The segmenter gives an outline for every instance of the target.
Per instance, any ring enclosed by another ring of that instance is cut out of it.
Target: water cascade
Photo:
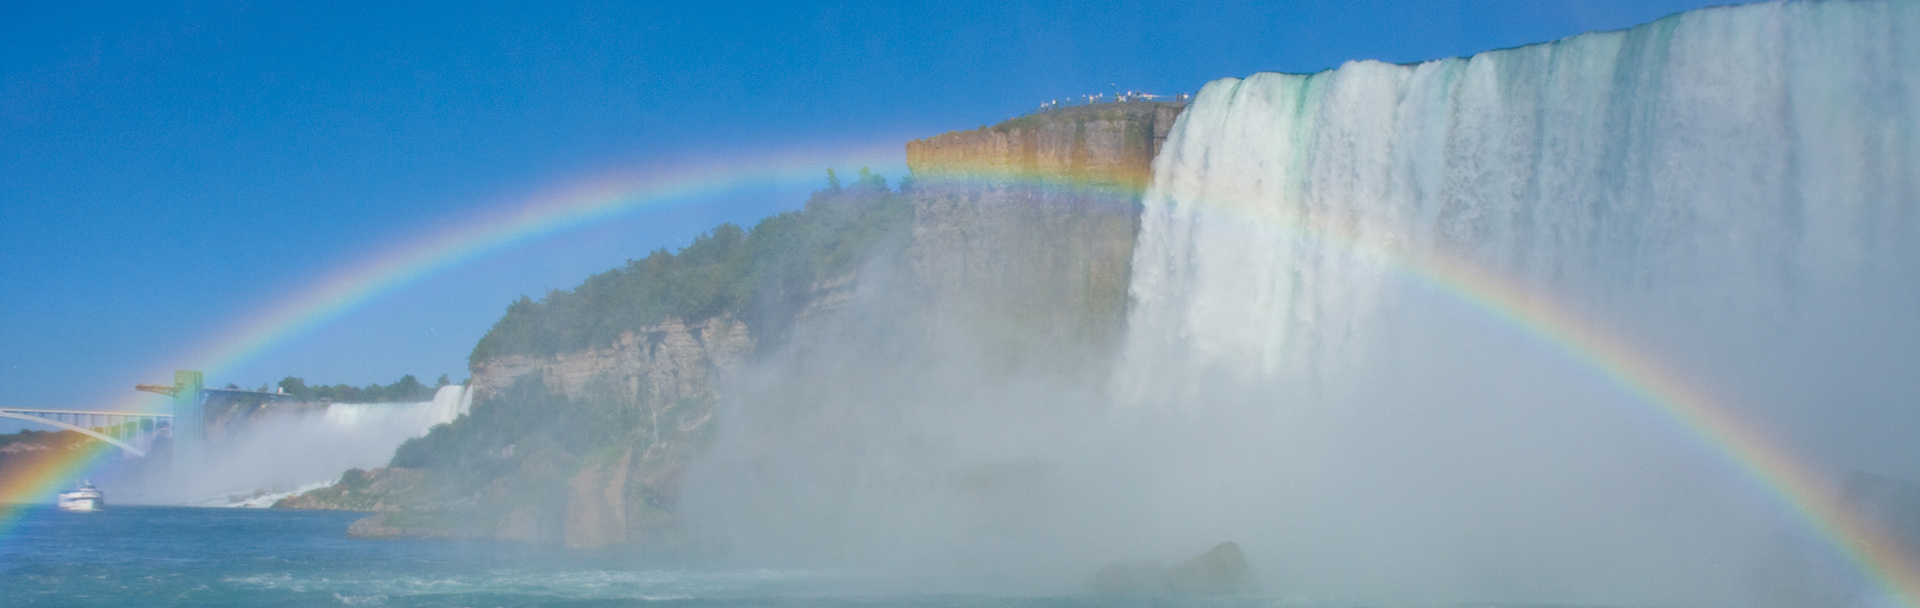
[[[1627,30],[1414,65],[1356,62],[1316,75],[1265,74],[1213,82],[1196,96],[1156,161],[1135,252],[1128,342],[1114,377],[1116,407],[1153,432],[1138,457],[1123,460],[1158,497],[1133,528],[1158,539],[1240,540],[1276,588],[1312,595],[1725,604],[1796,592],[1780,573],[1822,569],[1796,560],[1822,541],[1755,480],[1755,466],[1607,369],[1654,369],[1686,380],[1832,481],[1853,469],[1920,478],[1920,261],[1920,4],[1908,2],[1793,2],[1698,10]],[[1579,329],[1628,346],[1605,353],[1567,333]],[[1779,493],[1831,496],[1830,486],[1775,489]]]
[[[454,420],[471,409],[471,396],[464,386],[442,386],[431,401],[413,403],[331,404],[263,415],[238,426],[209,447],[205,464],[171,480],[169,487],[147,490],[159,498],[150,502],[243,506],[267,506],[280,497],[333,483],[345,469],[384,467],[399,445],[409,439],[425,435],[433,426]]]
[[[1887,590],[1822,513],[1852,471],[1920,480],[1920,193],[1920,2],[1778,2],[1689,12],[1631,29],[1412,65],[1357,62],[1314,75],[1264,74],[1209,83],[1184,111],[1155,159],[1133,252],[1126,334],[1095,373],[1066,372],[1041,344],[1026,352],[990,338],[1006,328],[900,305],[872,284],[846,304],[844,330],[759,361],[720,405],[714,447],[688,470],[679,508],[694,529],[745,561],[881,569],[919,581],[1077,592],[1111,564],[1185,561],[1227,540],[1242,548],[1262,592],[1306,602],[1432,605],[1459,602],[1735,606],[1836,604]]]

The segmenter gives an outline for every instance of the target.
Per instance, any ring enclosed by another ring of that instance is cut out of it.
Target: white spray
[[[462,385],[440,387],[431,401],[413,403],[331,404],[323,407],[264,414],[249,422],[237,424],[220,440],[208,446],[204,463],[173,476],[167,487],[149,489],[149,501],[221,506],[269,506],[280,497],[333,483],[346,469],[384,467],[401,442],[424,435],[435,425],[451,422],[471,409],[471,396]]]
[[[1767,592],[1768,557],[1783,530],[1807,530],[1746,477],[1751,466],[1597,374],[1588,357],[1531,334],[1527,320],[1480,308],[1469,285],[1449,284],[1444,265],[1463,262],[1538,295],[1615,334],[1772,432],[1778,445],[1835,476],[1859,468],[1912,478],[1920,471],[1920,414],[1920,270],[1920,99],[1920,5],[1908,2],[1777,3],[1696,11],[1630,30],[1411,66],[1361,62],[1312,76],[1269,74],[1211,83],[1197,96],[1157,159],[1135,254],[1129,341],[1116,381],[1118,402],[1183,446],[1180,467],[1233,474],[1159,480],[1178,495],[1164,513],[1211,512],[1211,521],[1178,524],[1169,534],[1236,536],[1266,562],[1275,583],[1301,592],[1395,598],[1543,599],[1617,602],[1746,603]]]
[[[1836,477],[1850,469],[1920,477],[1920,231],[1920,2],[1804,2],[1699,10],[1629,30],[1410,66],[1359,62],[1313,76],[1270,74],[1210,83],[1184,112],[1156,161],[1133,258],[1128,335],[1108,386],[1090,388],[1010,364],[1002,351],[943,320],[890,320],[883,305],[853,310],[851,338],[775,365],[735,394],[712,455],[690,473],[682,513],[740,554],[776,561],[866,565],[1075,589],[1102,565],[1137,560],[1179,561],[1229,539],[1243,547],[1266,593],[1310,600],[1415,603],[1539,601],[1623,605],[1752,605],[1824,591],[1791,563],[1815,538],[1713,443],[1595,372],[1591,353],[1567,352],[1447,281],[1441,265],[1464,263],[1600,327],[1738,410],[1786,449]]]

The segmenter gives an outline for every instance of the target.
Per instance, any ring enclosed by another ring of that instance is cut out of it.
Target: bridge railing
[[[113,411],[63,410],[11,408],[0,408],[0,417],[28,421],[81,433],[113,445],[134,456],[145,456],[153,441],[163,428],[170,432],[172,415]]]

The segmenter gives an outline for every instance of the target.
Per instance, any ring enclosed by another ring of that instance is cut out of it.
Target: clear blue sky
[[[127,394],[133,383],[170,381],[153,373],[171,358],[348,263],[541,191],[604,172],[784,151],[901,144],[907,139],[999,122],[1047,100],[1118,88],[1168,93],[1196,90],[1208,80],[1265,71],[1317,72],[1357,58],[1404,62],[1452,56],[1632,25],[1710,3],[1696,0],[1492,0],[1481,2],[1113,2],[953,5],[946,3],[608,3],[577,7],[475,1],[401,6],[370,2],[12,3],[0,10],[0,406],[97,408]],[[465,355],[513,297],[563,287],[661,246],[676,248],[721,220],[745,224],[803,201],[804,191],[766,191],[727,197],[672,211],[641,213],[501,253],[413,284],[210,383],[255,386],[290,374],[325,383],[389,382],[403,374],[465,378]]]

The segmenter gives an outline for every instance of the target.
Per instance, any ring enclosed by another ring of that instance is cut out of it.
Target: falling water
[[[1548,598],[1615,602],[1748,603],[1780,581],[1780,567],[1815,539],[1743,480],[1740,464],[1600,378],[1578,352],[1561,352],[1520,319],[1480,305],[1476,287],[1449,280],[1447,268],[1468,266],[1606,331],[1730,404],[1787,449],[1835,478],[1853,469],[1917,479],[1920,471],[1920,166],[1920,2],[1801,2],[1698,10],[1627,30],[1414,65],[1357,62],[1314,75],[1265,74],[1210,83],[1187,109],[1156,162],[1135,252],[1129,341],[1114,380],[1120,406],[1153,423],[1160,441],[1134,465],[1169,498],[1164,513],[1204,513],[1165,534],[1242,539],[1279,587],[1306,593],[1419,598]]]
[[[209,447],[204,462],[183,468],[176,462],[174,475],[163,476],[161,484],[144,490],[135,502],[180,503],[237,506],[268,506],[280,497],[332,483],[347,469],[384,467],[401,442],[424,435],[435,425],[450,422],[471,409],[471,396],[462,385],[440,387],[431,401],[412,403],[333,404],[265,414],[237,425]]]
[[[942,580],[1078,590],[1107,564],[1181,561],[1228,540],[1242,547],[1264,594],[1312,603],[1544,602],[1601,605],[1826,605],[1875,594],[1823,535],[1754,480],[1755,465],[1599,370],[1622,362],[1684,380],[1825,478],[1787,490],[1827,498],[1851,471],[1920,480],[1920,230],[1920,2],[1805,2],[1704,9],[1626,30],[1413,65],[1356,62],[1316,75],[1265,74],[1211,82],[1182,114],[1155,162],[1134,251],[1127,335],[1110,373],[1092,382],[1011,356],[966,322],[890,304],[884,288],[851,299],[845,335],[762,361],[721,405],[714,447],[688,470],[680,512],[736,556],[778,564],[874,567]],[[1531,316],[1543,310],[1626,347],[1599,353]]]

